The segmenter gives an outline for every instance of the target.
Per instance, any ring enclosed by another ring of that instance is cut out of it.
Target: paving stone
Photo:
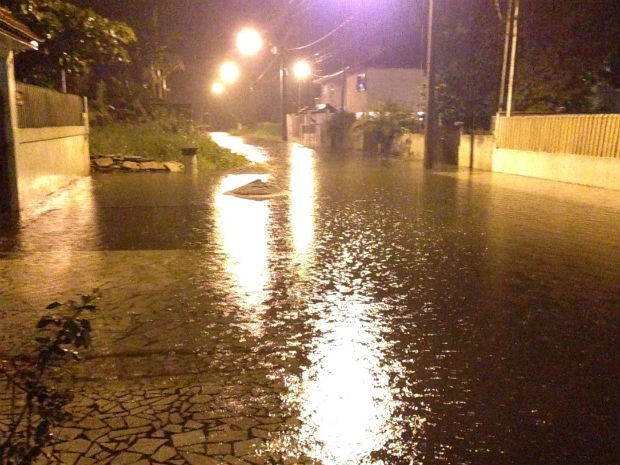
[[[167,437],[166,433],[162,430],[161,429],[157,429],[154,433],[151,434],[151,437],[156,438],[162,438]]]
[[[206,439],[203,430],[195,430],[188,432],[184,433],[180,433],[172,435],[172,440],[175,447],[180,447],[186,445],[190,445],[200,443],[204,443]]]
[[[80,457],[80,455],[76,453],[68,452],[61,452],[60,454],[60,458],[63,464],[64,465],[75,465],[75,464]]]
[[[148,405],[144,405],[144,406],[137,407],[129,410],[130,415],[137,415],[141,413],[148,413],[151,409]]]
[[[205,453],[205,449],[204,445],[200,444],[193,444],[195,445],[184,446],[179,448],[179,451],[186,452],[191,452],[203,454]]]
[[[179,424],[183,422],[183,419],[179,413],[173,413],[169,415],[169,422],[175,424]]]
[[[203,427],[204,426],[203,424],[193,420],[190,420],[186,422],[184,426],[187,429],[198,429]]]
[[[263,440],[258,438],[253,438],[255,439],[251,439],[243,441],[235,442],[233,447],[234,451],[234,455],[238,457],[251,454],[255,452],[257,448],[263,445]]]
[[[98,460],[88,457],[83,456],[77,461],[76,465],[94,465],[97,461]]]
[[[172,424],[164,427],[163,430],[172,433],[180,433],[183,431],[183,427],[180,425],[176,424]]]
[[[150,461],[146,459],[142,459],[129,465],[150,465]]]
[[[128,465],[136,462],[142,458],[142,454],[136,453],[126,452],[122,452],[115,457],[111,462],[111,465]]]
[[[152,421],[147,419],[142,418],[133,416],[129,416],[125,418],[125,420],[127,427],[131,428],[143,426],[148,425],[152,423]]]
[[[156,406],[169,405],[177,401],[178,400],[178,396],[174,395],[173,396],[169,396],[162,398],[159,399],[153,402],[151,405]]]
[[[181,454],[190,465],[222,465],[219,461],[205,455],[187,452]]]
[[[91,430],[95,430],[107,427],[107,425],[97,417],[88,416],[79,422],[77,426],[84,429]]]
[[[264,429],[256,428],[252,428],[251,430],[251,434],[256,437],[258,438],[267,439],[270,437],[271,433],[268,431]]]
[[[244,440],[248,439],[248,432],[243,430],[214,430],[208,432],[207,438],[207,442],[215,442],[219,443],[224,442],[231,442]]]
[[[227,464],[232,465],[248,465],[248,462],[245,461],[237,457],[230,455],[226,455],[223,459]]]
[[[138,452],[147,455],[151,455],[161,446],[168,441],[167,440],[159,439],[155,439],[141,438],[134,444],[129,448],[129,452],[130,451]]]
[[[273,463],[273,461],[269,460],[266,456],[258,455],[249,455],[243,457],[244,460],[254,465],[269,465]]]
[[[229,424],[234,425],[242,429],[249,429],[261,423],[253,419],[245,417],[233,417],[227,418],[222,419],[223,422]]]
[[[83,433],[83,429],[77,428],[60,428],[55,431],[54,435],[58,440],[63,441],[68,441],[72,440],[76,438]]]
[[[149,431],[153,428],[150,426],[144,426],[146,427],[131,428],[122,430],[112,431],[108,434],[111,439],[122,437],[127,437],[136,434],[144,433]]]
[[[225,443],[210,443],[206,445],[206,453],[209,455],[227,455],[232,453],[232,448],[231,444]]]
[[[55,449],[59,451],[70,452],[84,453],[90,448],[91,442],[85,439],[76,439],[71,441],[59,443],[60,444],[55,445]]]
[[[208,394],[197,394],[190,398],[189,401],[190,402],[194,404],[198,404],[199,403],[201,404],[210,402],[213,398],[213,396]]]
[[[152,459],[161,462],[166,462],[168,461],[177,454],[176,450],[174,448],[166,446],[161,446],[151,457]]]
[[[102,451],[102,448],[97,443],[93,443],[85,455],[87,456],[85,457],[92,457],[98,454]]]
[[[123,418],[113,417],[111,418],[107,418],[105,421],[108,425],[111,428],[115,430],[123,429],[127,427],[127,426]]]

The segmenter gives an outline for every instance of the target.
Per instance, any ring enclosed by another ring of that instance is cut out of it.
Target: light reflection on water
[[[225,255],[225,268],[232,280],[234,294],[242,315],[241,325],[252,334],[259,337],[264,331],[261,315],[265,309],[263,303],[267,297],[267,283],[269,278],[268,261],[269,254],[268,227],[270,220],[270,202],[262,202],[240,198],[224,193],[259,178],[265,181],[266,175],[241,174],[243,175],[230,175],[223,178],[214,196],[217,238]]]
[[[217,144],[230,150],[236,153],[239,153],[243,155],[252,162],[257,163],[265,163],[268,159],[267,152],[259,147],[245,143],[241,137],[233,136],[227,133],[221,132],[210,132],[211,137]]]
[[[315,188],[315,175],[314,171],[315,163],[315,153],[310,149],[294,143],[290,153],[290,218],[292,239],[297,261],[302,266],[307,267],[314,242]]]
[[[398,369],[398,361],[388,361],[385,352],[387,344],[380,335],[376,315],[382,305],[369,303],[359,296],[352,296],[343,301],[340,295],[332,295],[332,301],[315,309],[322,317],[315,325],[316,337],[308,354],[309,364],[298,380],[292,382],[290,387],[289,402],[300,409],[300,418],[303,422],[296,442],[305,454],[319,460],[326,465],[350,465],[367,463],[373,452],[381,450],[387,443],[398,438],[401,433],[394,414],[399,402],[395,399],[388,372]]]

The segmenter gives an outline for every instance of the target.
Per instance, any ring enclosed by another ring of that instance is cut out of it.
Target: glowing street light
[[[288,138],[287,131],[287,119],[286,104],[287,100],[286,91],[286,84],[288,71],[285,66],[284,49],[271,45],[271,52],[279,57],[280,83],[280,96],[282,140],[286,142]],[[249,28],[244,28],[237,34],[236,41],[237,50],[243,55],[249,56],[257,54],[263,47],[263,40],[260,34],[255,29]]]
[[[225,88],[223,84],[220,82],[214,82],[211,87],[211,92],[216,95],[220,95],[224,92]]]
[[[293,73],[296,79],[300,80],[304,80],[311,76],[312,72],[311,66],[309,62],[304,60],[299,60],[294,64],[293,69]]]
[[[240,75],[240,70],[237,64],[231,61],[227,61],[222,64],[220,68],[220,77],[223,82],[229,84],[236,82]]]
[[[259,32],[254,29],[250,28],[243,28],[238,34],[236,40],[236,45],[238,50],[242,55],[247,56],[252,56],[257,54],[263,47],[263,41],[261,36]]]

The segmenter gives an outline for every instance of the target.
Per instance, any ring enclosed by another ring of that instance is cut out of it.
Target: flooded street
[[[97,174],[54,196],[38,215],[16,226],[5,220],[0,228],[0,347],[20,346],[47,303],[100,288],[103,294],[93,325],[96,338],[92,352],[76,369],[79,386],[84,392],[139,383],[219,383],[218,394],[238,386],[253,402],[248,418],[278,415],[286,425],[277,437],[252,433],[268,453],[305,457],[297,462],[330,465],[387,464],[616,464],[620,462],[620,192],[498,174],[461,171],[425,171],[420,162],[348,154],[318,153],[298,145],[269,142],[258,148],[221,133],[214,135],[218,142],[271,165],[269,174]],[[264,201],[246,200],[223,193],[258,178],[275,182],[289,194]],[[207,447],[205,454],[223,463],[244,463],[224,459],[225,455]],[[180,456],[165,463],[184,463]]]

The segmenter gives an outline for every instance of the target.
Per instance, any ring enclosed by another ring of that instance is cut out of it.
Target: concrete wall
[[[90,175],[89,159],[88,126],[72,126],[70,127],[17,129],[15,136],[15,162],[19,208],[23,210],[41,200],[47,195],[67,184],[77,177]]]
[[[552,154],[541,152],[533,152],[508,149],[496,149],[493,158],[493,171],[579,184],[611,189],[620,190],[620,158],[597,157],[567,154]]]
[[[460,142],[458,154],[458,166],[469,167],[476,169],[490,171],[493,169],[493,155],[495,148],[495,139],[493,135],[476,135],[462,134],[460,138]]]
[[[416,160],[424,160],[424,145],[425,141],[423,133],[406,133],[399,137],[395,142],[395,150],[404,157]]]

